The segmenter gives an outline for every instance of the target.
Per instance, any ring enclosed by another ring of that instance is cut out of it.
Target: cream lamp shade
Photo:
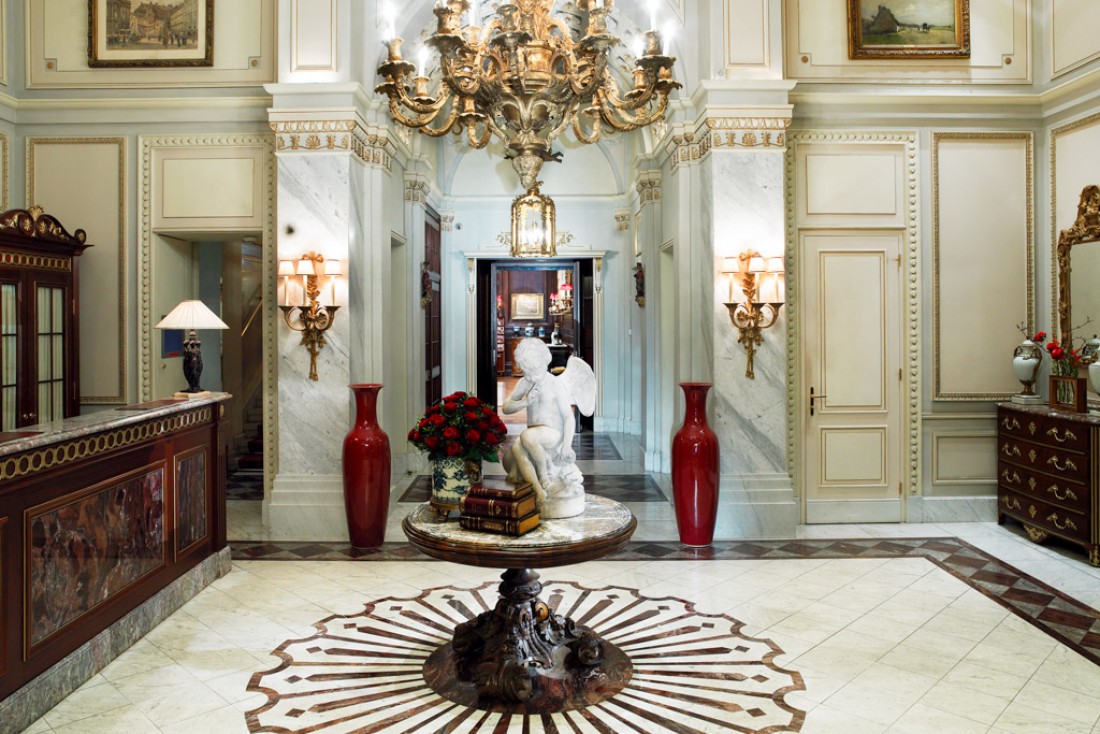
[[[230,328],[223,321],[199,300],[185,300],[178,305],[154,327],[158,329],[185,329],[189,330],[210,329],[226,329]]]
[[[278,266],[278,276],[286,277],[295,275],[295,271],[294,262],[290,260],[280,260]]]
[[[309,276],[316,275],[313,259],[302,258],[304,259],[299,260],[297,266],[297,274]]]
[[[728,257],[723,259],[722,272],[724,274],[739,273],[739,260],[735,257]]]
[[[342,269],[342,262],[338,259],[330,259],[325,261],[324,266],[324,274],[327,276],[338,276],[343,274]]]

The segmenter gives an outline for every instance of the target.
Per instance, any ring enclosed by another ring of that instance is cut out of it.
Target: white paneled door
[[[816,233],[804,231],[800,239],[803,287],[801,322],[804,326],[802,398],[804,437],[806,523],[897,522],[902,520],[903,402],[902,381],[902,302],[901,233],[836,232]]]

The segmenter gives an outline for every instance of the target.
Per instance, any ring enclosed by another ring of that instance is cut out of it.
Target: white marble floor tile
[[[929,734],[933,732],[943,732],[953,734],[986,734],[988,727],[984,724],[953,714],[949,713],[918,703],[905,712],[892,726],[886,730],[886,734]]]
[[[1093,726],[1041,709],[1036,709],[1014,701],[1007,708],[994,724],[995,731],[1002,731],[1012,734],[1091,734]]]

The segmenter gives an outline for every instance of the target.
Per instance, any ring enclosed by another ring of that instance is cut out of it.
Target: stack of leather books
[[[501,478],[484,477],[481,483],[470,487],[468,493],[460,501],[460,526],[465,529],[515,536],[520,536],[538,527],[540,520],[533,486],[529,483],[513,484]]]

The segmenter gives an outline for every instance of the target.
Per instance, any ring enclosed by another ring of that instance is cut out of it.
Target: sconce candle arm
[[[303,305],[279,304],[286,324],[289,328],[302,334],[300,344],[306,347],[310,354],[310,365],[309,380],[318,381],[316,359],[327,343],[324,334],[334,325],[336,312],[339,308],[335,303],[326,305],[320,302],[321,292],[319,277],[330,277],[334,300],[335,292],[335,279],[341,275],[340,261],[329,261],[326,268],[326,260],[322,255],[310,252],[299,260],[300,266],[305,265],[306,271],[298,270],[304,278]]]
[[[762,331],[776,324],[782,304],[782,291],[778,282],[773,290],[765,289],[762,295],[760,285],[764,274],[762,264],[758,269],[753,265],[753,261],[762,262],[759,253],[752,251],[745,251],[738,256],[736,270],[731,273],[731,277],[744,298],[739,302],[726,303],[732,324],[739,330],[738,343],[744,346],[747,352],[746,378],[755,379],[754,361],[757,348],[763,344]],[[778,300],[763,302],[759,299],[766,294]],[[768,274],[778,278],[783,277],[780,270]]]

